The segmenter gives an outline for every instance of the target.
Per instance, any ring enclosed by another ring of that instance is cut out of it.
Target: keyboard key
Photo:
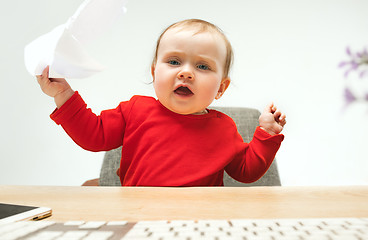
[[[79,226],[85,223],[85,221],[68,221],[63,224],[66,226]]]
[[[110,238],[112,235],[113,237],[114,232],[110,231],[93,231],[86,237],[82,239],[85,240],[106,240]]]
[[[123,226],[127,224],[129,222],[125,221],[111,221],[106,224],[108,226]]]
[[[80,231],[68,231],[64,234],[61,236],[64,238],[78,238],[76,239],[84,237],[88,234],[88,231],[84,231],[78,230]]]
[[[103,221],[88,221],[90,222],[86,222],[85,224],[79,226],[80,229],[97,229],[99,228],[107,222]]]
[[[39,233],[34,236],[33,236],[26,240],[52,240],[59,236],[63,235],[64,232],[62,231],[44,231]]]

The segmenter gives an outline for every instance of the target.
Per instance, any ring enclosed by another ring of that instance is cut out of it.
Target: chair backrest
[[[258,120],[260,113],[258,110],[249,108],[221,107],[213,107],[213,109],[220,111],[226,114],[232,118],[236,124],[239,132],[245,142],[250,142],[252,139],[256,128],[259,124]],[[106,152],[104,157],[103,162],[100,173],[99,186],[121,186],[120,180],[115,171],[119,168],[121,156],[121,146],[119,148]],[[277,167],[276,159],[275,159],[265,175],[257,181],[253,183],[247,184],[239,182],[230,177],[225,171],[224,173],[224,186],[238,187],[255,186],[281,186],[281,184]]]

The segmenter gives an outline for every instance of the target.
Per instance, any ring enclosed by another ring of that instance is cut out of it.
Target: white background
[[[108,68],[103,72],[86,79],[68,81],[74,90],[78,90],[95,114],[104,109],[116,107],[120,101],[127,100],[134,94],[154,95],[149,68],[157,37],[164,28],[174,22],[188,18],[201,18],[217,24],[225,32],[232,43],[235,53],[235,61],[231,75],[233,83],[223,97],[213,105],[251,107],[262,110],[268,102],[273,101],[286,113],[288,122],[284,131],[285,139],[277,156],[282,185],[359,185],[368,183],[368,159],[367,155],[368,103],[356,103],[343,111],[343,90],[345,82],[343,71],[337,67],[340,61],[347,59],[345,48],[350,45],[354,52],[368,46],[368,1],[362,0],[311,0],[294,1],[290,0],[273,1],[223,0],[188,0],[184,1],[152,0],[130,0],[127,6],[128,11],[118,23],[101,38],[89,47],[91,54]],[[104,153],[87,152],[76,145],[49,117],[55,106],[52,99],[41,92],[35,78],[26,73],[23,60],[24,46],[36,38],[63,23],[75,12],[83,0],[12,0],[2,4],[0,12],[1,35],[0,42],[1,75],[0,100],[1,107],[0,124],[0,184],[57,185],[79,185],[88,179],[98,177]]]

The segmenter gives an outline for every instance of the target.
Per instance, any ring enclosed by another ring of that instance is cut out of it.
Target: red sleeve
[[[272,163],[279,148],[285,136],[281,134],[275,135],[271,135],[259,127],[257,127],[252,140],[249,144],[244,142],[243,150],[235,160],[230,163],[225,169],[227,173],[235,179],[241,182],[248,183],[256,181],[260,178],[265,174]]]
[[[90,110],[77,91],[66,103],[65,103],[58,109],[55,110],[50,116],[57,124],[61,125],[66,132],[78,145],[87,150],[94,151],[107,151],[118,147],[122,145],[125,128],[126,116],[123,115],[130,106],[129,102],[122,102],[117,108],[109,110],[102,111],[99,117]]]

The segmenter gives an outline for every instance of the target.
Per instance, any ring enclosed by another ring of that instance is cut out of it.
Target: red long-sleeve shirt
[[[242,182],[253,182],[260,178],[269,168],[284,137],[282,134],[272,136],[258,127],[255,132],[253,139],[249,144],[243,141],[232,119],[223,113],[213,110],[203,115],[181,115],[168,110],[157,100],[151,97],[135,96],[129,101],[120,103],[117,108],[103,111],[97,116],[89,110],[77,91],[63,106],[52,113],[51,117],[57,124],[61,124],[64,129],[75,142],[83,148],[92,151],[107,151],[123,145],[120,167],[120,178],[123,186],[223,186],[223,170],[235,179]]]

